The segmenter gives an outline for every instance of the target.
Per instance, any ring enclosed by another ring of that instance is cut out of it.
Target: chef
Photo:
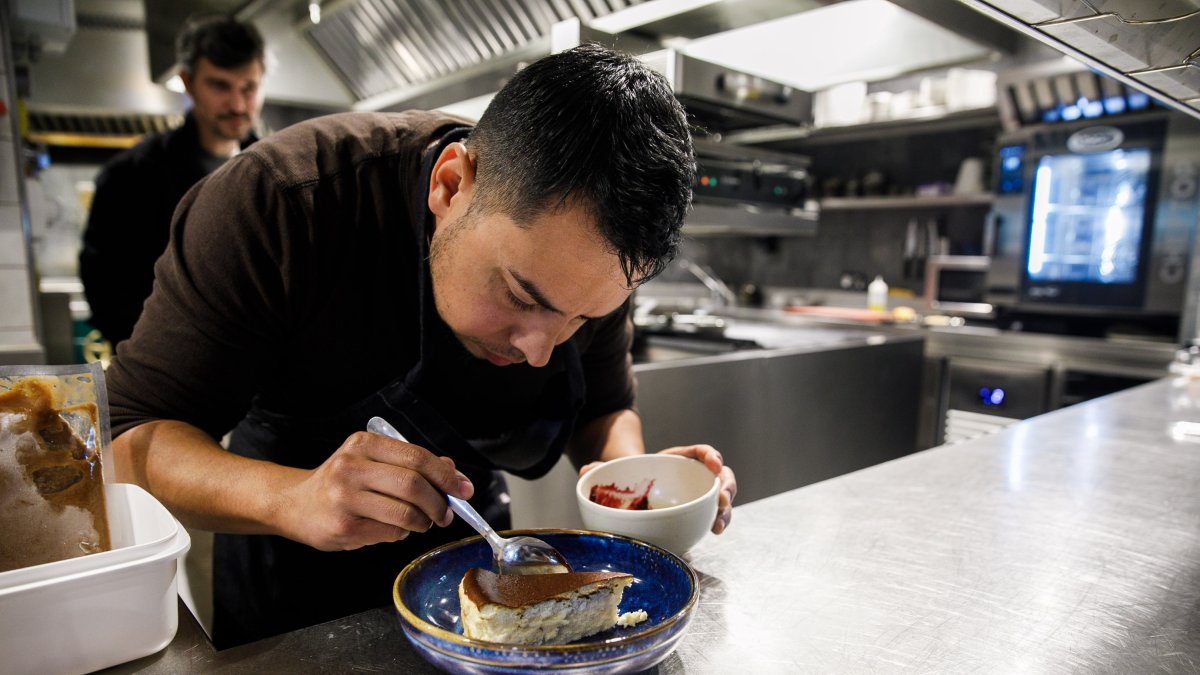
[[[667,83],[633,58],[590,44],[534,62],[508,81],[475,127],[442,113],[340,114],[296,124],[250,147],[190,190],[177,209],[167,250],[156,266],[155,288],[129,341],[122,343],[108,372],[117,477],[145,486],[187,525],[214,531],[214,642],[222,648],[384,605],[396,574],[409,560],[435,546],[473,533],[449,512],[442,492],[462,497],[496,518],[498,468],[529,478],[545,474],[565,452],[585,472],[593,462],[645,452],[631,366],[630,295],[638,284],[660,272],[677,250],[695,168],[687,122]],[[717,533],[727,526],[737,483],[717,450],[705,444],[663,450],[697,458],[722,479]],[[371,416],[383,416],[411,442],[402,443],[362,431]]]
[[[208,15],[191,18],[182,28],[175,44],[181,79],[193,106],[180,127],[147,137],[106,164],[98,178],[79,257],[80,276],[91,311],[90,322],[113,346],[128,338],[153,287],[153,265],[167,245],[172,214],[181,198],[195,183],[257,139],[252,130],[263,104],[261,85],[265,66],[265,49],[262,37],[253,25],[225,15]]]

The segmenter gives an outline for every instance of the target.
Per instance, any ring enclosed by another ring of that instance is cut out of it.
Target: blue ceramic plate
[[[538,536],[557,548],[576,571],[616,571],[632,574],[635,580],[625,591],[618,611],[646,610],[650,619],[632,628],[615,628],[566,645],[529,646],[500,644],[463,637],[459,618],[458,583],[471,567],[492,568],[491,548],[478,536],[442,546],[415,560],[400,573],[393,586],[393,597],[406,636],[423,657],[436,666],[454,672],[510,674],[550,670],[560,673],[618,673],[642,671],[662,661],[674,648],[690,622],[698,597],[698,577],[688,564],[666,550],[618,535],[572,530],[528,530],[505,534]]]

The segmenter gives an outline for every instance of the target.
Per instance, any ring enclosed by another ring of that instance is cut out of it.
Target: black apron
[[[421,358],[411,370],[349,408],[324,417],[284,415],[264,409],[257,400],[231,436],[230,450],[239,455],[306,469],[319,467],[352,433],[366,429],[367,420],[376,415],[387,420],[410,441],[438,455],[451,457],[476,488],[471,502],[497,530],[508,527],[508,511],[499,498],[506,488],[496,468],[532,478],[548,473],[564,451],[584,399],[583,371],[573,339],[556,348],[545,371],[546,382],[515,427],[487,438],[464,438],[427,398],[438,378],[455,377],[465,353],[436,313],[426,259],[425,228],[429,217],[422,194],[413,220],[422,261],[415,261],[421,304]],[[323,552],[279,536],[217,534],[214,543],[214,644],[221,649],[389,604],[393,579],[410,560],[439,545],[475,534],[471,528],[456,517],[449,527],[411,534],[401,542],[379,544],[345,552]],[[463,138],[462,133],[449,134],[424,157],[421,173],[428,176],[433,161],[447,143]]]

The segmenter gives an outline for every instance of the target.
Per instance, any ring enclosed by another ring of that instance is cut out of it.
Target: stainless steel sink
[[[757,349],[785,349],[809,347],[817,348],[862,339],[865,331],[859,328],[828,326],[799,325],[777,321],[697,313],[672,312],[668,314],[647,314],[634,318],[637,329],[634,352],[634,363],[659,362]]]
[[[633,355],[635,363],[656,362],[726,353],[761,348],[760,344],[752,340],[741,338],[732,338],[717,334],[701,334],[681,332],[641,333],[635,341]]]

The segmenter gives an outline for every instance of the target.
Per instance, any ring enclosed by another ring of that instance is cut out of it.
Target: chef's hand
[[[456,470],[452,459],[436,456],[419,446],[364,432],[356,432],[320,466],[286,490],[285,503],[290,512],[284,535],[323,551],[349,550],[372,544],[404,539],[410,532],[426,532],[432,525],[447,526],[454,519],[443,492],[465,499],[473,495],[473,486],[466,476]]]
[[[720,479],[718,510],[712,529],[712,533],[719,534],[728,527],[732,516],[732,504],[737,492],[736,478],[733,470],[724,465],[722,455],[710,445],[693,445],[689,446],[679,446],[662,450],[661,453],[679,455],[699,460]],[[604,462],[591,462],[580,469],[581,476]]]
[[[684,456],[699,460],[719,478],[720,485],[719,492],[718,512],[712,528],[712,533],[719,534],[727,528],[731,520],[732,514],[732,504],[737,492],[736,478],[732,469],[724,465],[722,454],[710,445],[692,445],[669,448],[661,451],[662,454],[671,454]]]

